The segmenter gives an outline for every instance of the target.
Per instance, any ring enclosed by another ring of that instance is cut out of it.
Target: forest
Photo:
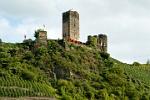
[[[49,39],[47,47],[41,46],[37,48],[33,48],[33,40],[27,40],[22,43],[5,43],[0,40],[0,97],[13,97],[17,98],[22,97],[49,97],[54,98],[60,100],[150,100],[150,78],[149,80],[150,72],[150,64],[141,64],[137,62],[131,64],[127,64],[113,58],[112,58],[110,54],[103,52],[101,52],[94,47],[90,44],[86,46],[79,46],[72,44],[68,44],[68,49],[64,48],[62,40],[54,41]]]

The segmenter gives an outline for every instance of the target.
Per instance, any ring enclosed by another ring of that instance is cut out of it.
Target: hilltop
[[[138,63],[130,64],[126,64],[119,61],[111,57],[107,50],[107,35],[103,34],[92,36],[88,36],[88,39],[86,43],[79,42],[79,35],[80,37],[79,28],[79,15],[77,11],[68,11],[63,13],[63,26],[63,40],[53,40],[47,39],[47,32],[43,29],[39,29],[35,31],[35,40],[27,39],[24,40],[23,43],[3,43],[0,39],[0,97],[5,98],[34,98],[34,99],[41,98],[57,99],[66,100],[150,100],[150,82],[149,78],[150,74],[149,65],[142,65]]]
[[[42,46],[33,51],[29,49],[31,46],[30,42],[26,42],[22,44],[1,43],[0,46],[0,96],[3,97],[46,97],[50,97],[65,100],[89,100],[87,99],[94,100],[96,99],[103,100],[149,100],[150,96],[149,65],[128,65],[111,58],[109,54],[104,52],[101,52],[90,45],[88,46],[80,46],[72,44],[68,44],[68,50],[65,49],[62,44],[62,40],[54,41],[49,39],[47,47]]]

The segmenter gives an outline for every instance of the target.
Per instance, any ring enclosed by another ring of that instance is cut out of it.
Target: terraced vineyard
[[[36,82],[32,81],[28,81],[15,78],[13,79],[7,79],[7,80],[3,78],[0,78],[0,97],[20,97],[27,96],[46,97],[53,97],[55,93],[55,91],[49,84]]]
[[[150,73],[150,65],[142,65],[138,66],[130,65],[122,65],[122,67],[124,67],[125,72],[131,77],[134,79],[139,80],[146,84],[146,85],[150,85],[150,77],[149,79]]]

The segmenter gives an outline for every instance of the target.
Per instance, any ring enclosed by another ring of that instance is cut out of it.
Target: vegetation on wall
[[[88,38],[87,45],[91,47],[97,47],[97,36],[88,36]]]

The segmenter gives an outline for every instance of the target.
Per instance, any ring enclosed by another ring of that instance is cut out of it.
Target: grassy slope
[[[138,99],[149,100],[150,90],[149,86],[150,86],[148,77],[149,75],[149,66],[144,65],[138,66],[133,66],[122,63],[114,59],[110,58],[108,54],[101,53],[95,49],[92,49],[88,47],[83,46],[83,47],[73,45],[69,45],[67,52],[60,44],[60,42],[53,41],[49,41],[48,49],[43,47],[39,48],[36,52],[32,53],[30,49],[29,44],[24,45],[12,44],[4,44],[0,46],[0,79],[1,83],[0,88],[0,96],[8,96],[12,97],[25,96],[54,96],[61,99],[65,100],[69,100],[73,99],[78,100],[96,99],[107,100],[125,100],[129,99],[138,100]]]
[[[135,66],[127,65],[123,65],[124,68],[126,73],[131,77],[134,79],[138,80],[142,82],[146,85],[149,85],[150,87],[150,78],[149,80],[150,74],[150,65],[145,65]]]
[[[146,85],[150,86],[150,78],[149,80],[150,74],[150,64],[142,64],[138,65],[128,64],[123,63],[115,59],[113,59],[114,63],[116,63],[116,66],[120,66],[123,67],[124,70],[127,75],[133,79],[134,79],[143,83]]]

